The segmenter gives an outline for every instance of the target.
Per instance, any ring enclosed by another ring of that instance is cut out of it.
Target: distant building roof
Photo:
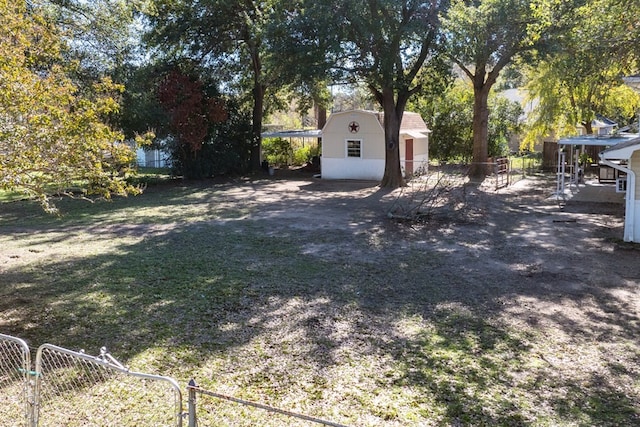
[[[633,75],[635,76],[631,76],[623,77],[623,80],[626,85],[636,90],[636,91],[640,91],[640,75]]]
[[[592,121],[592,125],[595,126],[609,126],[613,127],[618,125],[617,123],[612,120],[601,115],[596,115],[596,118]]]

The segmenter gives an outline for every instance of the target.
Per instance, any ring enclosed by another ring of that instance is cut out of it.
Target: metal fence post
[[[195,381],[195,379],[191,379],[188,384],[188,427],[197,427],[197,421],[196,410],[197,412],[196,403],[196,388],[198,387]]]
[[[26,342],[19,338],[3,334],[0,334],[0,384],[3,393],[8,393],[6,403],[3,395],[3,405],[0,409],[0,416],[7,417],[15,421],[14,425],[19,425],[32,427],[32,408],[31,367],[30,350]],[[22,422],[18,423],[18,419],[22,419]],[[11,396],[12,392],[15,396]]]

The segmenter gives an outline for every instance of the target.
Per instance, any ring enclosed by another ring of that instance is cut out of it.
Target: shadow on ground
[[[0,284],[0,331],[27,339],[32,346],[47,342],[75,349],[97,349],[105,344],[116,357],[183,381],[195,374],[203,386],[231,388],[278,402],[297,399],[322,416],[330,405],[339,412],[336,421],[357,425],[630,425],[639,421],[640,391],[637,384],[640,333],[637,250],[619,241],[620,219],[618,207],[567,205],[563,211],[546,201],[544,186],[488,193],[479,186],[467,186],[462,200],[469,215],[410,225],[391,222],[384,212],[396,196],[369,183],[265,180],[152,189],[147,195],[111,203],[69,207],[67,218],[44,218],[23,202],[0,206],[3,251]]]

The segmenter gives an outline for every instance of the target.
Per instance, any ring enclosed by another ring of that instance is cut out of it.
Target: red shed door
[[[414,155],[413,148],[413,139],[406,139],[405,142],[405,173],[407,176],[412,175],[414,171],[413,166]]]

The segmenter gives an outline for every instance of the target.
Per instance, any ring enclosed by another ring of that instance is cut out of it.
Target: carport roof
[[[587,135],[560,139],[558,142],[559,145],[574,145],[597,146],[607,147],[616,146],[621,143],[627,142],[627,141],[639,138],[638,134],[620,134],[613,136],[607,136]]]
[[[264,132],[260,135],[264,138],[300,138],[317,138],[321,136],[321,130],[317,129],[311,129],[309,130],[292,130],[269,132]]]

